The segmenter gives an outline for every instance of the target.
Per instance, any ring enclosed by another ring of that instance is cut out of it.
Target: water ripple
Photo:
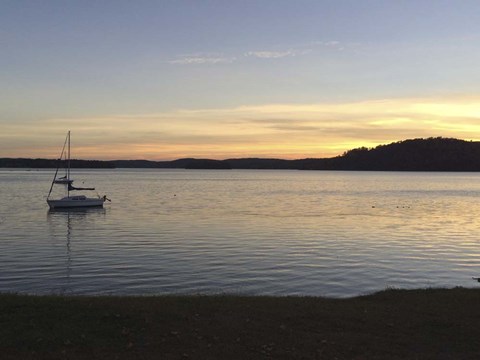
[[[126,170],[78,170],[78,175],[108,192],[113,201],[103,209],[48,212],[43,195],[52,175],[45,171],[2,171],[0,176],[0,291],[32,293],[111,294],[205,293],[348,296],[368,293],[390,287],[412,288],[434,286],[476,286],[471,277],[480,275],[479,235],[480,209],[476,195],[480,193],[480,183],[478,174],[364,173],[276,171],[233,171],[229,172],[161,170],[136,171]]]

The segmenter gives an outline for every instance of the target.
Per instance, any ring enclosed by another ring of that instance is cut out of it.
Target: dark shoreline
[[[339,156],[328,158],[308,158],[292,160],[269,158],[235,158],[222,160],[187,158],[168,161],[134,160],[113,160],[109,161],[89,160],[71,160],[71,168],[101,168],[105,169],[122,168],[151,168],[158,169],[162,168],[173,169],[210,169],[225,170],[234,169],[291,170],[333,170],[356,171],[429,171],[476,172],[480,171],[480,142],[475,142],[449,138],[436,137],[424,139],[411,139],[378,146],[374,148],[363,147],[347,151]],[[55,168],[59,165],[57,159],[0,158],[0,168]]]
[[[44,296],[0,294],[0,352],[2,359],[324,359],[477,359],[480,352],[480,289],[455,288],[451,289],[387,290],[370,295],[343,299],[312,297],[282,297],[219,295],[213,296],[152,296],[128,297],[106,296]]]

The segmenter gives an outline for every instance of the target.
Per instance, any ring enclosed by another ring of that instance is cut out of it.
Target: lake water
[[[102,209],[50,212],[45,200],[53,174],[52,170],[5,170],[0,171],[0,292],[88,294],[206,294],[217,293],[287,295],[312,295],[342,297],[369,293],[391,287],[400,288],[478,286],[471,278],[480,274],[480,173],[409,173],[301,171],[115,170],[74,170],[75,185],[95,185],[101,195],[106,194],[113,200]]]

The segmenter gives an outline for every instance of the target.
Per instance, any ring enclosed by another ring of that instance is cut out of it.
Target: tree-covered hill
[[[323,169],[329,168],[337,170],[372,170],[395,171],[480,171],[480,143],[449,138],[439,138],[417,139],[407,140],[379,146],[372,149],[362,148],[354,149],[346,152],[341,156],[330,159],[331,161],[327,164],[317,164]]]
[[[360,170],[383,171],[480,171],[480,142],[467,141],[449,138],[412,139],[379,146],[370,149],[363,147],[347,151],[343,155],[331,158],[311,158],[296,160],[260,159],[232,159],[226,160],[232,168],[257,169],[288,169],[311,170]]]

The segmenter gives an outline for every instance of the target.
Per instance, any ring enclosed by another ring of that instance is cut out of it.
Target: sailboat
[[[95,188],[85,188],[75,187],[72,185],[73,181],[71,178],[70,167],[70,157],[71,153],[70,136],[70,131],[68,131],[59,160],[59,164],[57,167],[47,198],[47,202],[50,208],[50,209],[63,208],[92,207],[101,207],[106,200],[111,201],[106,196],[100,197],[88,197],[84,195],[70,195],[70,191],[89,190],[95,190]],[[60,199],[50,199],[54,184],[61,184],[66,186],[67,196]],[[62,162],[66,163],[65,169],[65,176],[57,178],[60,166]]]

